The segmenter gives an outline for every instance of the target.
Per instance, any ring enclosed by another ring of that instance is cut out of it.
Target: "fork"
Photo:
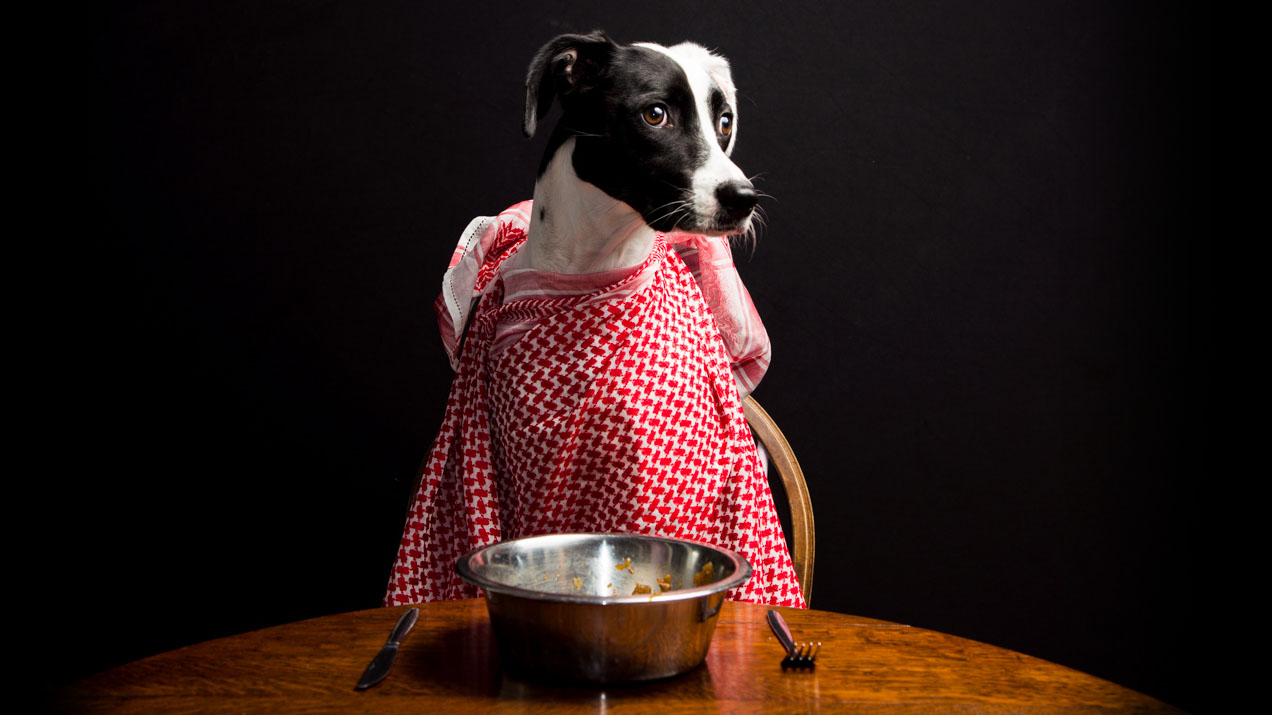
[[[799,646],[794,653],[789,653],[782,661],[782,667],[803,668],[814,668],[817,655],[820,650],[821,644],[819,641],[814,647],[814,643],[805,643]]]
[[[768,610],[767,615],[767,621],[772,631],[787,652],[781,663],[782,668],[799,668],[810,669],[815,667],[815,660],[820,651],[821,645],[819,641],[815,646],[811,643],[796,644],[789,628],[780,613],[775,610]]]

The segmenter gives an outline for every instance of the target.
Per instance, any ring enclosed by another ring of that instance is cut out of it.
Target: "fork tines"
[[[811,643],[798,644],[795,650],[790,653],[783,659],[781,664],[783,668],[811,668],[815,667],[815,661],[821,647],[821,643],[819,641],[815,646]]]

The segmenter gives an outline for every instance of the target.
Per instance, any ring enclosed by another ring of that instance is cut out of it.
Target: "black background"
[[[1207,447],[1209,250],[1197,226],[1210,201],[1199,182],[1207,156],[1198,102],[1208,18],[1162,3],[992,1],[953,3],[451,3],[231,2],[122,5],[92,27],[86,76],[100,98],[80,116],[92,149],[67,216],[86,216],[69,336],[70,355],[57,380],[75,400],[49,417],[63,436],[38,499],[49,508],[38,602],[53,611],[94,603],[60,680],[210,637],[380,603],[416,469],[440,422],[450,377],[430,307],[454,243],[468,220],[529,197],[546,132],[528,143],[520,134],[524,71],[535,49],[558,33],[604,28],[620,41],[701,42],[730,58],[741,94],[736,159],[766,193],[767,231],[737,261],[773,340],[774,365],[755,395],[785,429],[807,473],[819,525],[815,607],[899,621],[994,643],[1088,671],[1186,707],[1197,707],[1186,640],[1170,619],[1193,608],[1193,475]]]

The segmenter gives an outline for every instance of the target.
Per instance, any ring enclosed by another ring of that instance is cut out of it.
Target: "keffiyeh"
[[[442,427],[424,466],[385,597],[386,605],[471,597],[478,591],[455,576],[454,562],[467,551],[504,539],[564,532],[624,532],[676,537],[716,544],[742,553],[753,564],[753,577],[729,598],[785,606],[804,606],[756,447],[741,410],[741,396],[754,387],[768,365],[769,344],[722,239],[678,234],[657,237],[650,256],[636,268],[575,276],[503,268],[525,240],[531,203],[523,202],[496,217],[475,219],[461,238],[436,305],[446,348],[456,370]]]

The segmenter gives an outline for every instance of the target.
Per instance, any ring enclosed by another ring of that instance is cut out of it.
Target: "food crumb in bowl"
[[[662,591],[667,591],[672,589],[671,576],[668,572],[663,578],[657,579],[657,583]]]
[[[650,586],[639,583],[635,583],[635,588],[632,595],[647,594],[651,594],[652,590]]]
[[[694,585],[699,586],[706,585],[714,582],[714,568],[713,563],[707,562],[698,573],[694,574]]]
[[[619,570],[628,569],[630,572],[630,568],[631,560],[628,556],[622,563],[616,565],[614,569]]]
[[[573,577],[573,582],[576,590],[581,590],[582,586],[582,578],[575,576],[577,577]]]

